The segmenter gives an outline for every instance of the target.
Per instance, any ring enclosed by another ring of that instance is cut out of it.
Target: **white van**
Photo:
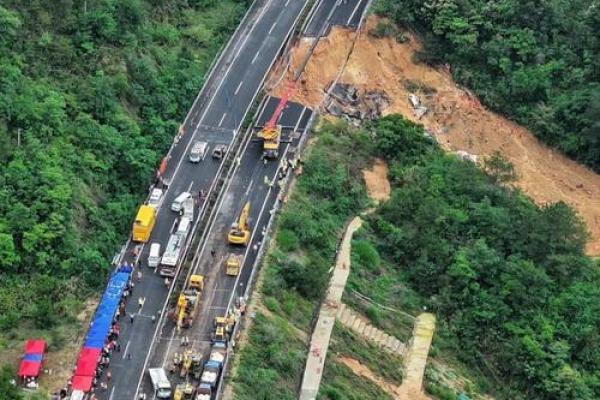
[[[159,243],[152,243],[150,248],[150,252],[148,258],[148,267],[153,268],[155,268],[159,265],[161,256],[160,252],[161,246]]]
[[[188,192],[183,192],[174,200],[171,206],[171,210],[176,212],[180,212],[183,208],[183,204],[187,199],[191,197],[191,194]]]
[[[178,234],[182,234],[183,236],[187,235],[188,231],[190,227],[191,221],[189,218],[184,216],[185,217],[182,217],[179,223],[176,233]]]
[[[189,161],[195,163],[197,163],[201,161],[205,158],[206,153],[208,149],[208,143],[206,142],[199,141],[195,141],[190,152],[189,157]]]

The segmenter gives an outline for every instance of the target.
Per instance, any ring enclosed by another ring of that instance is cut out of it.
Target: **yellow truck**
[[[142,242],[144,243],[148,241],[156,222],[156,208],[151,206],[146,205],[142,205],[139,210],[135,219],[133,226],[133,240],[136,242]]]
[[[226,260],[225,265],[225,271],[227,275],[232,276],[236,276],[239,274],[242,263],[243,256],[242,255],[230,254]]]
[[[204,287],[204,276],[195,274],[191,276],[186,289],[182,291],[178,299],[175,312],[176,324],[177,330],[179,331],[183,328],[187,328],[191,326],[197,313],[202,291]]]

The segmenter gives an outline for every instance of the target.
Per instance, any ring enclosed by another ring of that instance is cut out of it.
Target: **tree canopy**
[[[424,2],[415,0],[378,0],[377,11],[382,15],[421,31],[424,41],[424,49],[419,56],[421,60],[434,64],[450,63],[455,79],[475,91],[486,105],[505,114],[532,129],[540,139],[600,172],[600,37],[597,30],[600,25],[600,8],[595,0],[522,1],[516,0],[491,1],[479,0],[437,0]]]

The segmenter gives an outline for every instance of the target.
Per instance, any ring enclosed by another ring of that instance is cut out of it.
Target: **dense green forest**
[[[423,128],[396,115],[380,119],[368,127],[356,130],[344,124],[324,124],[306,162],[305,170],[280,220],[276,246],[268,259],[263,288],[264,304],[270,311],[293,324],[295,329],[278,321],[250,331],[251,349],[242,351],[239,375],[234,379],[240,398],[252,398],[260,386],[281,388],[277,395],[290,396],[300,379],[303,346],[293,329],[310,332],[311,320],[328,278],[327,271],[335,254],[335,241],[343,231],[344,221],[367,207],[360,171],[376,155],[389,162],[392,196],[369,216],[354,242],[352,270],[345,301],[349,301],[348,290],[353,288],[383,304],[415,314],[425,306],[437,314],[439,322],[435,351],[460,359],[478,378],[479,391],[491,392],[497,399],[526,400],[590,400],[600,398],[600,281],[599,266],[584,254],[585,228],[572,209],[561,203],[539,208],[523,194],[502,184],[511,177],[510,165],[497,156],[487,161],[486,173],[473,164],[443,153],[425,134]],[[328,358],[320,399],[353,399],[374,389],[343,380],[351,372]],[[399,313],[369,308],[363,311],[375,324],[406,340],[406,327],[391,320]],[[344,336],[334,335],[334,346],[343,354],[360,345],[355,343],[338,346]],[[360,361],[384,376],[389,361],[382,367],[365,358]],[[283,346],[289,349],[286,356],[272,357]],[[452,393],[427,385],[437,393]],[[457,399],[452,394],[442,399]]]
[[[208,67],[221,46],[235,28],[248,5],[249,0],[72,0],[40,1],[3,0],[0,6],[0,161],[3,166],[0,170],[0,328],[6,335],[12,327],[30,325],[47,329],[67,317],[84,296],[105,282],[112,256],[126,240],[135,210],[144,196],[161,156],[166,152],[180,124],[202,85]]]
[[[600,172],[600,7],[596,0],[521,1],[517,0],[488,1],[484,0],[444,0],[423,2],[418,0],[378,0],[376,12],[420,32],[424,40],[424,49],[418,58],[432,64],[449,63],[456,80],[475,91],[486,105],[505,114],[530,128],[542,140]]]

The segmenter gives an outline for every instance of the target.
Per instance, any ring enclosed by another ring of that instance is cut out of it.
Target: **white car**
[[[154,188],[151,193],[148,201],[148,205],[154,207],[158,207],[158,204],[159,206],[163,194],[163,190],[158,188]]]
[[[189,155],[189,161],[193,163],[198,163],[203,160],[207,152],[208,148],[208,144],[209,143],[200,141],[195,141]]]

